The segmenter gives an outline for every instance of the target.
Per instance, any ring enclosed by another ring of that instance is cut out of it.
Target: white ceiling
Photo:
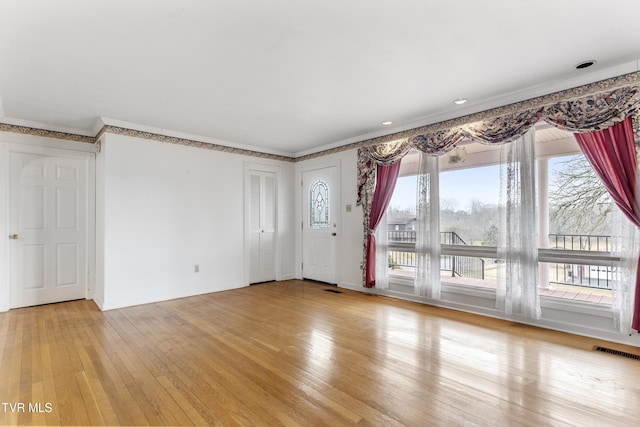
[[[404,0],[334,0],[98,1],[2,0],[0,19],[0,120],[6,122],[93,135],[102,117],[105,122],[251,148],[281,154],[300,155],[326,148],[439,121],[640,69],[640,0],[541,0],[536,2],[463,0],[450,1]],[[588,58],[599,61],[594,67],[579,71],[573,66]],[[470,100],[463,106],[455,106],[452,101],[462,96]],[[391,127],[380,126],[383,120],[393,120]]]

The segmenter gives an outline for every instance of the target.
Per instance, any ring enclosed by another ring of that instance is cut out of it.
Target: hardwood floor
[[[311,282],[291,281],[258,285],[247,288],[103,312],[90,301],[78,301],[0,312],[0,425],[305,425],[427,426],[432,425],[533,426],[550,425],[636,426],[640,411],[640,361],[591,350],[595,344],[638,353],[638,349],[438,308],[345,290],[338,294],[324,290],[335,288]]]

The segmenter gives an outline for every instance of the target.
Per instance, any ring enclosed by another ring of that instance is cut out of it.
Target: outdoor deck
[[[540,295],[569,300],[581,301],[599,304],[612,304],[612,298],[609,290],[566,285],[550,284],[548,288],[539,288]],[[496,281],[482,279],[459,277],[452,277],[449,275],[442,275],[442,282],[473,287],[495,289],[496,285]],[[394,269],[389,272],[390,276],[396,276],[406,278],[413,278],[415,275],[413,269]]]

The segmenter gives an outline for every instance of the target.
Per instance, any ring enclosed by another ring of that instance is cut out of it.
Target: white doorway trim
[[[304,173],[327,168],[335,167],[335,195],[337,207],[337,225],[336,229],[337,235],[336,253],[335,256],[336,282],[339,286],[341,282],[342,272],[341,252],[342,244],[342,196],[341,159],[333,161],[322,161],[315,163],[308,163],[296,170],[296,181],[297,185],[296,198],[296,261],[295,270],[297,279],[303,279],[302,265],[304,245],[303,232],[303,217],[305,198],[305,190],[303,186],[303,177]]]
[[[274,173],[275,177],[275,228],[274,232],[275,238],[275,281],[282,280],[282,271],[281,246],[279,233],[280,209],[281,171],[281,167],[247,162],[244,163],[244,204],[243,208],[244,216],[244,283],[247,287],[250,283],[250,265],[251,259],[250,248],[251,244],[250,239],[251,219],[249,209],[251,202],[251,171]]]

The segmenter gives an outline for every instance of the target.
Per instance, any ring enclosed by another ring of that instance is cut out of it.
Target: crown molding
[[[29,126],[22,124],[18,124],[8,123],[10,122],[3,117],[0,121],[0,132],[6,132],[50,138],[74,142],[93,144],[95,143],[95,137],[71,132],[67,132],[56,130],[45,129],[37,127]]]
[[[133,124],[106,118],[99,118],[93,128],[93,132],[75,129],[71,130],[67,129],[63,131],[57,128],[39,123],[30,122],[2,117],[0,121],[0,132],[6,132],[50,138],[76,142],[94,144],[98,153],[101,147],[101,139],[103,135],[108,134],[121,135],[155,141],[218,151],[266,159],[277,160],[291,162],[295,161],[294,157],[288,153],[282,154],[254,147],[244,146],[215,139],[188,135],[177,132],[172,132],[146,126]]]
[[[208,144],[219,147],[225,147],[254,153],[268,154],[288,158],[294,158],[293,153],[276,150],[271,150],[266,148],[245,144],[241,144],[230,141],[182,132],[151,126],[144,125],[106,117],[100,117],[94,127],[96,137],[101,133],[103,128],[107,127],[111,129],[118,128],[149,134],[166,137],[169,139],[175,138],[179,140],[192,141]]]
[[[471,102],[462,107],[457,106],[404,123],[402,125],[341,140],[311,149],[294,153],[296,159],[316,157],[317,154],[335,152],[336,148],[360,146],[359,142],[376,141],[379,137],[387,141],[402,138],[402,133],[411,133],[415,130],[457,120],[464,122],[469,118],[477,114],[481,115],[523,102],[536,101],[559,93],[561,98],[570,92],[575,90],[582,93],[573,97],[583,96],[597,92],[592,90],[592,86],[600,86],[612,81],[618,82],[623,77],[636,75],[640,70],[640,58],[617,66],[586,72],[580,72],[568,79],[560,79],[520,89],[476,103]],[[549,103],[557,102],[558,97],[554,97]],[[638,77],[632,84],[640,82]],[[611,87],[603,90],[610,90],[616,87]]]
[[[291,162],[295,161],[294,157],[274,154],[257,151],[244,148],[239,148],[192,139],[172,136],[151,132],[132,129],[109,125],[105,125],[95,138],[97,142],[97,151],[100,152],[101,137],[105,134],[119,135],[185,146],[211,150],[234,154],[243,155],[265,159],[276,160]]]
[[[91,131],[49,125],[4,117],[0,115],[0,132],[9,132],[86,143],[95,144],[98,152],[100,147],[99,139],[106,134],[115,134],[168,143],[268,159],[292,162],[302,161],[385,142],[408,138],[419,134],[440,130],[497,117],[510,112],[526,110],[622,87],[640,84],[640,60],[587,74],[568,80],[553,82],[513,92],[508,95],[494,98],[479,104],[469,106],[462,110],[458,109],[441,112],[383,132],[374,132],[342,140],[313,149],[295,153],[281,152],[264,148],[233,143],[229,141],[189,134],[102,117],[99,118]],[[509,103],[510,98],[518,101]],[[562,87],[572,87],[569,89],[558,89]],[[626,71],[626,74],[615,74]]]

